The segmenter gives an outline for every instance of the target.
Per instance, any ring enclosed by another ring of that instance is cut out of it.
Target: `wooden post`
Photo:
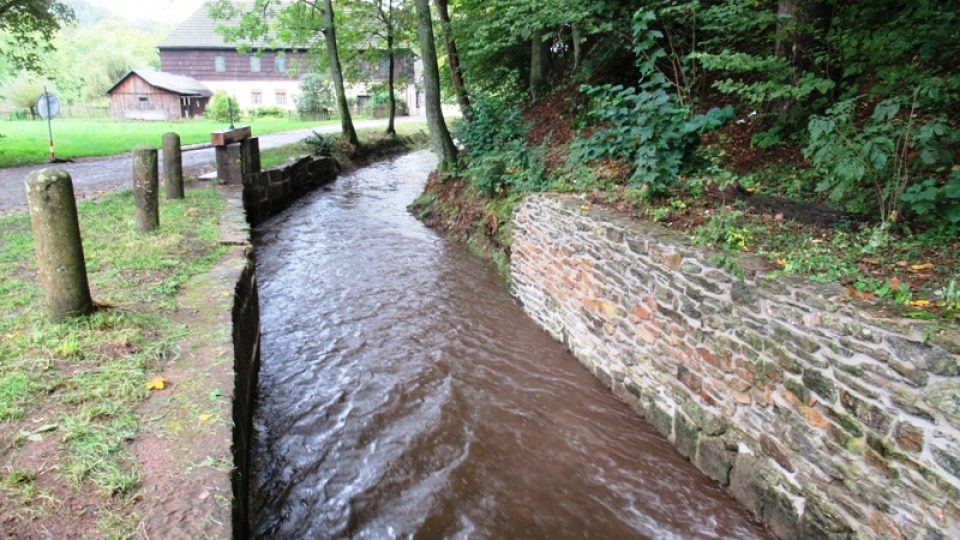
[[[180,136],[176,133],[170,132],[163,135],[163,167],[166,186],[166,195],[167,199],[184,199],[184,189],[182,167],[182,156]]]
[[[39,279],[44,295],[46,313],[51,320],[58,322],[70,316],[86,315],[93,312],[94,307],[90,294],[71,176],[63,169],[41,169],[30,174],[26,182],[26,188],[39,272]]]
[[[136,225],[138,231],[143,233],[155,231],[159,226],[158,189],[158,152],[156,148],[141,146],[133,149],[134,189],[134,194],[136,210]]]

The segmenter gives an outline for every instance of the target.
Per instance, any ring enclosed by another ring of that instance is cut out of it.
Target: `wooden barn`
[[[170,120],[189,119],[202,116],[212,94],[208,88],[191,77],[147,70],[133,70],[123,77],[107,92],[111,100],[111,109],[115,118],[129,120]]]

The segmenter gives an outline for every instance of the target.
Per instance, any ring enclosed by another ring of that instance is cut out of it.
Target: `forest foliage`
[[[545,72],[553,89],[572,88],[573,122],[580,134],[571,146],[571,162],[605,159],[630,163],[629,184],[651,198],[681,187],[681,179],[703,164],[698,147],[701,136],[731,121],[752,126],[751,150],[800,151],[810,175],[805,195],[834,202],[846,210],[885,223],[919,223],[952,233],[960,232],[960,117],[960,32],[960,2],[935,0],[851,2],[840,0],[650,0],[577,2],[570,0],[495,2],[480,0],[458,0],[450,5],[466,83],[472,95],[492,97],[515,112],[482,113],[508,117],[531,105],[537,69]],[[502,135],[498,146],[474,128],[459,130],[470,153],[467,174],[482,178],[498,154],[515,165],[517,132]],[[537,48],[547,51],[546,66],[539,66]],[[527,189],[527,181],[503,188]],[[512,171],[507,177],[524,177]]]

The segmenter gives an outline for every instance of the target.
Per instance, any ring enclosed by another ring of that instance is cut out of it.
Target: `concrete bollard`
[[[141,146],[133,149],[134,194],[136,210],[136,227],[139,232],[150,232],[156,230],[159,226],[158,187],[158,152],[156,148]]]
[[[71,176],[63,169],[41,169],[29,175],[26,182],[26,188],[39,272],[39,279],[44,295],[46,313],[51,320],[58,322],[69,316],[87,315],[95,310],[90,294]]]
[[[166,187],[166,195],[167,199],[184,199],[184,189],[182,167],[182,156],[180,136],[176,133],[170,132],[163,135],[163,168]]]

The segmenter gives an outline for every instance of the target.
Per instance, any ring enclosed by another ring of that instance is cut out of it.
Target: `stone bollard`
[[[136,227],[139,232],[150,232],[156,230],[159,226],[158,189],[158,153],[156,148],[141,146],[133,149],[134,193],[136,212]]]
[[[63,169],[41,169],[30,174],[26,182],[26,188],[41,286],[44,292],[45,306],[48,317],[58,323],[68,316],[86,315],[94,311],[94,306],[90,295],[71,176]]]
[[[182,156],[180,136],[176,133],[170,132],[163,135],[163,168],[166,187],[166,195],[167,199],[184,199],[184,189],[182,167]]]

